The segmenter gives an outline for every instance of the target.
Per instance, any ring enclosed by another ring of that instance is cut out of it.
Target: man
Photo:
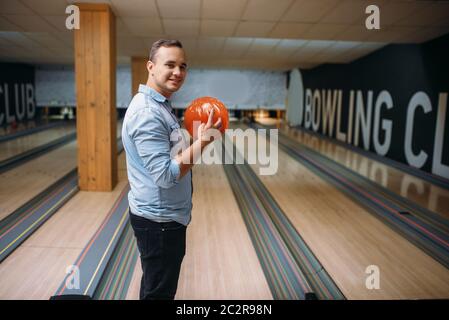
[[[200,155],[203,149],[211,142],[206,140],[213,130],[221,127],[221,119],[212,125],[213,110],[206,124],[201,124],[196,132],[196,139],[188,148],[176,155],[170,155],[178,140],[180,127],[169,100],[172,94],[180,89],[186,77],[187,67],[184,51],[180,42],[176,40],[158,40],[152,46],[147,64],[148,78],[146,85],[139,85],[139,91],[133,98],[128,108],[123,122],[122,137],[124,148],[126,152],[127,168],[130,190],[128,195],[130,210],[130,219],[138,245],[143,273],[140,291],[140,299],[174,299],[176,292],[180,269],[185,252],[186,228],[191,219],[192,199],[192,186],[191,169],[196,160],[194,156]]]

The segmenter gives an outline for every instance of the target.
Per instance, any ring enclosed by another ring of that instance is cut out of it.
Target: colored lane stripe
[[[376,204],[400,220],[402,220],[408,225],[417,229],[425,235],[441,245],[447,250],[449,249],[449,242],[445,238],[449,235],[445,234],[438,235],[429,231],[430,228],[422,223],[418,224],[399,212],[394,208],[384,199],[380,197],[380,195],[373,196],[374,193],[371,189],[370,192],[366,192],[365,189],[354,183],[354,179],[350,180],[346,178],[352,172],[347,172],[343,168],[337,173],[321,163],[315,156],[303,152],[299,155],[301,157],[321,170],[321,172],[325,173],[337,180],[352,191],[356,192],[362,196]]]
[[[307,292],[314,292],[319,299],[344,299],[343,295],[305,243],[277,203],[246,161],[243,165],[224,165],[224,168],[252,240],[274,298],[279,299],[304,299]]]
[[[430,232],[431,228],[425,222],[417,223],[411,219],[400,213],[405,211],[383,197],[382,194],[375,193],[377,185],[365,178],[366,185],[364,186],[357,180],[360,176],[342,166],[331,168],[331,164],[325,164],[322,159],[318,158],[316,154],[309,152],[309,150],[299,149],[298,154],[304,159],[343,184],[348,188],[359,193],[362,196],[376,204],[380,207],[386,210],[398,219],[413,227],[440,244],[449,250],[448,233],[438,231]],[[280,139],[281,147],[285,146],[288,148],[290,147]],[[370,192],[366,192],[365,190],[370,190]],[[376,194],[376,196],[372,196],[372,194]]]
[[[357,174],[342,166],[330,168],[330,165],[325,163],[322,157],[317,156],[317,153],[307,149],[296,142],[290,142],[290,138],[281,135],[279,139],[279,144],[282,149],[294,159],[304,165],[326,181],[334,185],[357,202],[362,205],[383,222],[443,265],[447,268],[449,267],[449,243],[447,240],[447,233],[436,232],[434,229],[421,221],[411,219],[397,211],[397,206],[393,205],[380,194],[372,190],[366,191],[367,186],[360,186],[354,180],[353,176]]]
[[[80,288],[68,289],[66,285],[67,276],[57,291],[57,295],[70,294],[80,294],[87,295],[92,297],[97,288],[110,259],[114,252],[125,225],[128,220],[128,202],[126,196],[129,190],[129,184],[123,190],[106,217],[102,224],[97,230],[93,236],[74,263],[79,269],[82,276],[80,283]]]
[[[125,221],[128,217],[129,209],[127,209],[124,213],[120,222],[117,226],[112,237],[111,238],[105,251],[102,257],[98,263],[94,273],[91,279],[84,292],[84,294],[88,294],[89,290],[101,267],[107,255],[110,251],[112,244],[119,234],[119,230],[121,230],[123,225]]]
[[[312,291],[302,273],[299,273],[299,269],[295,264],[293,258],[275,230],[275,228],[265,213],[262,213],[263,208],[259,206],[251,190],[246,189],[245,184],[237,171],[230,176],[233,181],[238,183],[230,183],[239,193],[235,192],[238,203],[241,205],[245,220],[253,237],[257,239],[257,245],[256,250],[262,251],[265,264],[265,269],[269,268],[271,277],[267,279],[276,289],[272,296],[276,299],[305,299],[305,294]],[[225,172],[232,170],[229,165],[225,165]]]
[[[418,219],[422,220],[423,223],[430,225],[428,228],[436,228],[442,237],[449,234],[449,220],[436,213],[422,207],[410,200],[399,195],[371,180],[357,173],[343,165],[306,146],[303,145],[284,134],[281,134],[281,139],[284,144],[292,149],[296,149],[300,152],[309,154],[313,158],[317,158],[335,171],[342,171],[346,175],[363,187],[362,189],[374,190],[378,193],[382,195],[385,200],[398,212],[408,212]]]
[[[0,221],[0,263],[9,255],[60,208],[72,197],[79,191],[77,184],[77,168],[75,168],[32,199]],[[118,154],[122,153],[123,147],[119,136],[117,146]]]
[[[2,228],[2,232],[0,236],[0,263],[9,255],[39,227],[46,221],[74,195],[78,192],[78,189],[76,176],[70,177],[59,187],[52,192],[50,197],[45,197],[44,201],[39,201],[37,205],[29,208],[24,211],[16,211],[13,217],[12,215],[9,223],[5,223]]]
[[[96,291],[95,290],[94,299],[106,300],[115,299],[125,299],[129,288],[135,266],[138,260],[138,250],[131,226],[128,221],[113,256],[111,258],[107,268],[104,273]]]
[[[322,265],[320,264],[298,233],[291,222],[281,210],[279,206],[265,187],[252,170],[247,170],[246,174],[253,176],[247,179],[253,186],[253,188],[256,192],[258,197],[263,202],[265,207],[270,207],[269,213],[283,239],[292,253],[303,273],[312,275],[308,279],[309,283],[314,283],[313,288],[320,291],[319,295],[326,298],[330,298],[332,294],[329,290],[328,286],[321,285],[321,283],[330,281],[330,279],[326,279],[325,276],[319,281],[311,274],[319,274],[323,269]]]
[[[34,211],[38,210],[38,208],[42,206],[53,197],[63,190],[66,186],[68,184],[72,183],[72,179],[76,179],[76,170],[73,170],[63,177],[39,194],[19,208],[9,215],[0,221],[0,240],[5,236],[12,231],[21,223],[32,215]]]

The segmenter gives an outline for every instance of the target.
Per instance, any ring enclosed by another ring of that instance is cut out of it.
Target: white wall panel
[[[50,106],[76,106],[75,87],[75,81],[74,68],[71,66],[55,66],[44,65],[36,67],[35,73],[36,95],[37,107]],[[118,108],[126,108],[131,100],[131,81],[130,68],[126,66],[120,66],[117,68],[116,79],[116,93],[117,91],[116,103]]]
[[[206,96],[212,96],[221,100],[230,109],[252,109],[256,108],[271,109],[284,109],[287,92],[286,85],[286,74],[283,72],[228,70],[198,69],[190,71],[181,90],[173,96],[173,104],[175,108],[184,108],[193,100],[199,97]]]
[[[191,69],[181,90],[174,95],[172,99],[174,108],[184,108],[194,99],[204,96],[213,96],[224,102],[229,109],[252,109],[256,108],[271,109],[284,109],[287,93],[285,72],[225,70]],[[36,67],[36,96],[37,106],[76,106],[74,69],[70,66],[50,66],[45,65]],[[131,82],[130,67],[120,65],[117,69],[117,108],[126,108],[131,100]]]

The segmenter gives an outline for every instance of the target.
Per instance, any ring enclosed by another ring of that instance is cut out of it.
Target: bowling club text
[[[374,150],[378,155],[387,156],[395,138],[397,142],[399,137],[392,137],[394,132],[401,137],[401,145],[393,145],[393,149],[398,150],[402,153],[407,164],[420,169],[430,160],[431,172],[445,178],[449,178],[449,165],[443,163],[443,149],[449,145],[444,139],[448,92],[439,92],[436,110],[436,122],[432,132],[413,133],[420,127],[419,123],[423,116],[428,118],[434,107],[428,94],[422,91],[414,93],[404,111],[397,111],[393,110],[395,106],[391,95],[388,90],[383,90],[375,97],[371,89],[365,94],[360,90],[350,90],[346,121],[343,120],[343,90],[324,90],[306,88],[305,92],[304,103],[299,125],[349,144],[356,146],[362,145],[365,150],[370,150],[372,142]],[[383,116],[389,110],[400,114],[396,118],[397,123]],[[420,140],[416,138],[420,135],[427,135],[432,141],[427,145],[419,144]],[[433,153],[431,149],[433,144]]]
[[[16,83],[12,84],[4,83],[0,85],[0,125],[9,124],[15,121],[19,122],[25,120],[29,120],[33,118],[36,110],[33,84],[29,83]]]
[[[220,131],[215,129],[210,129],[208,136],[204,138],[209,141],[214,140],[203,150],[202,154],[193,154],[194,164],[204,164],[208,165],[215,164],[244,164],[246,162],[251,165],[258,165],[259,175],[272,175],[276,174],[278,167],[278,129],[257,129],[249,128],[245,130],[239,129],[226,129],[224,136]],[[188,139],[186,139],[189,135],[185,129],[179,129],[183,131],[181,136],[178,134],[172,135],[170,139],[175,143],[171,150],[171,154],[172,158],[189,147]]]

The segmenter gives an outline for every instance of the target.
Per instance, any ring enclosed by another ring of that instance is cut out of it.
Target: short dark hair
[[[177,47],[182,49],[183,47],[180,41],[178,40],[174,40],[160,39],[152,44],[149,55],[149,60],[154,62],[153,58],[154,59],[159,48],[162,47]]]

